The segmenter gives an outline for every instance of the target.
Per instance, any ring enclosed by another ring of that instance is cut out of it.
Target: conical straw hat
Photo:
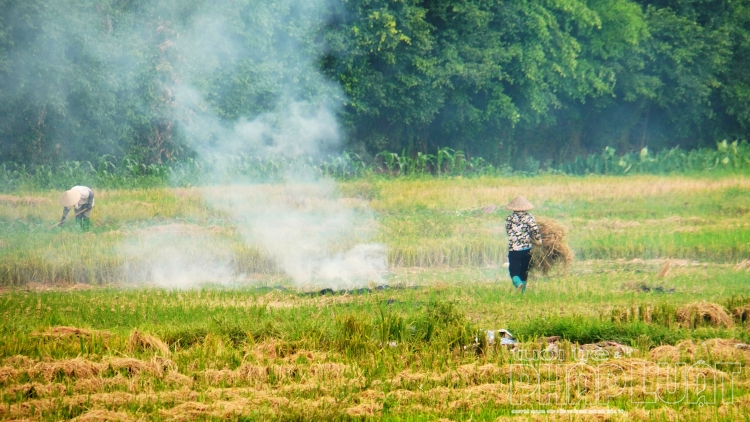
[[[522,196],[517,196],[508,204],[504,208],[515,211],[527,211],[533,209],[534,205],[530,203],[527,199]]]
[[[72,189],[63,193],[60,199],[60,204],[64,207],[71,207],[79,202],[81,198],[82,194],[77,190]]]

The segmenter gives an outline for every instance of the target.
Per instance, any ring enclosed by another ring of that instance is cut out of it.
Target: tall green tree
[[[538,166],[540,161],[566,159],[610,146],[621,152],[634,149],[709,145],[718,139],[747,137],[750,124],[750,15],[749,1],[689,0],[230,0],[219,2],[165,0],[0,0],[0,162],[48,164],[64,160],[96,160],[104,154],[136,158],[147,163],[177,160],[193,154],[191,140],[197,136],[219,142],[237,124],[268,112],[278,112],[296,101],[337,108],[351,149],[376,153],[383,150],[434,153],[438,147],[452,147],[499,163]]]
[[[349,124],[354,138],[373,148],[408,148],[428,150],[441,146],[455,146],[488,156],[498,156],[501,146],[512,147],[512,134],[518,125],[533,126],[553,121],[555,111],[567,100],[580,100],[610,90],[609,75],[595,72],[579,63],[582,48],[572,31],[600,27],[600,18],[584,2],[575,0],[536,2],[489,1],[485,0],[386,1],[368,0],[347,3],[352,20],[343,22],[334,29],[340,33],[350,35],[350,40],[338,43],[337,59],[329,68],[330,75],[340,78],[348,97]]]

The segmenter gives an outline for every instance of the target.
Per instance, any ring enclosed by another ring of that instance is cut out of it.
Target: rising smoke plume
[[[340,89],[321,75],[315,62],[321,51],[312,49],[293,37],[278,37],[279,33],[293,28],[299,35],[319,28],[332,4],[327,0],[290,0],[277,10],[266,10],[261,3],[251,1],[257,11],[277,15],[237,20],[231,7],[199,7],[187,24],[177,27],[166,20],[158,29],[165,36],[161,43],[162,89],[169,105],[170,119],[178,122],[179,129],[199,155],[230,157],[237,153],[288,158],[290,162],[321,158],[342,148],[341,131],[335,116],[343,96]],[[334,181],[310,173],[309,169],[290,167],[279,184],[247,179],[234,181],[231,185],[212,186],[203,189],[207,203],[229,217],[244,241],[272,259],[301,288],[353,288],[380,281],[380,274],[386,270],[385,248],[381,245],[370,243],[375,227],[374,219],[364,203],[352,204],[340,199]],[[192,287],[203,282],[227,279],[231,271],[220,239],[204,233],[197,237],[190,234],[158,231],[143,234],[124,249],[140,273],[134,279],[151,278],[160,285],[178,288]],[[222,77],[222,70],[236,66],[252,66],[274,93],[266,110],[229,119],[220,115],[210,101],[211,93],[200,89],[207,81]],[[243,33],[254,33],[257,38],[242,41],[229,28],[237,24],[245,25]],[[208,183],[220,180],[220,165],[215,172],[204,175]],[[193,253],[202,247],[208,252],[198,260]],[[282,27],[268,27],[269,20]]]

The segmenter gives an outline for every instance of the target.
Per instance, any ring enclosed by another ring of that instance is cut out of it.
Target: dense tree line
[[[181,1],[111,0],[0,0],[0,163],[49,164],[66,160],[95,160],[104,154],[137,159],[147,163],[168,162],[194,154],[186,127],[192,117],[178,107],[186,84],[202,98],[199,106],[228,123],[279,110],[292,101],[335,105],[349,150],[370,155],[383,150],[433,153],[440,147],[453,147],[495,163],[558,162],[610,146],[618,151],[709,146],[723,139],[747,138],[750,122],[750,0],[358,0],[322,1],[272,0]]]

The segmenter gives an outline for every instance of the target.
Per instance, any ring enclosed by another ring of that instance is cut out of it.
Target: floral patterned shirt
[[[506,218],[506,231],[508,235],[509,245],[509,250],[516,251],[528,249],[532,247],[532,236],[539,241],[541,241],[541,236],[535,218],[530,214],[526,212],[514,212]]]

